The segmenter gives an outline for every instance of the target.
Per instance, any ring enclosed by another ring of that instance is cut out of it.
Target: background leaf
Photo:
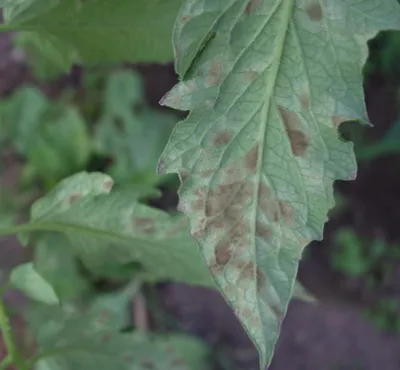
[[[183,370],[187,369],[200,370],[207,368],[208,348],[200,341],[184,335],[145,334],[140,332],[128,333],[121,333],[115,324],[119,322],[114,311],[107,308],[94,305],[83,313],[71,307],[55,310],[51,310],[41,307],[28,313],[27,318],[31,328],[37,339],[39,346],[39,354],[35,369],[40,370],[50,369],[55,370],[83,369],[87,370],[91,369],[108,370],[114,368],[132,370],[139,369],[176,369]]]
[[[38,36],[46,42],[52,41],[51,49],[48,49],[48,57],[55,54],[54,48],[58,49],[57,54],[62,55],[70,54],[71,58],[76,61],[81,60],[88,63],[129,61],[134,62],[167,62],[173,59],[172,46],[170,40],[174,21],[183,0],[143,0],[139,1],[119,0],[117,7],[113,1],[105,0],[90,1],[70,0],[59,1],[53,0],[32,0],[24,3],[24,12],[14,12],[6,17],[7,30],[36,32]],[[73,50],[75,55],[71,55]]]
[[[32,263],[27,263],[16,266],[12,271],[10,277],[10,281],[13,286],[18,289],[22,291],[24,294],[33,299],[51,305],[60,303],[59,302],[58,298],[53,288],[35,269]]]
[[[113,182],[109,176],[98,173],[80,173],[63,181],[46,196],[35,203],[32,208],[30,224],[27,225],[27,229],[42,232],[57,232],[65,236],[69,246],[82,260],[89,269],[97,274],[106,275],[109,270],[117,270],[135,261],[140,262],[144,281],[170,280],[208,286],[215,286],[194,243],[186,231],[186,219],[180,216],[176,217],[138,202],[144,197],[154,194],[153,190],[141,187],[120,187],[110,192]],[[65,240],[60,241],[65,245]]]
[[[262,368],[271,361],[273,350],[293,287],[303,249],[312,239],[321,239],[328,211],[334,204],[332,184],[335,179],[349,180],[355,178],[356,168],[352,145],[339,139],[337,128],[342,121],[354,119],[367,122],[362,85],[362,68],[367,56],[367,41],[380,30],[400,27],[400,13],[397,1],[353,0],[319,1],[309,0],[260,0],[242,1],[186,0],[178,17],[174,31],[174,45],[176,57],[176,69],[182,80],[163,99],[161,103],[177,109],[192,111],[187,119],[176,126],[159,165],[160,172],[178,172],[182,181],[179,208],[189,216],[191,234],[199,242],[201,251],[218,285],[260,352],[260,364]]]
[[[104,94],[104,110],[96,128],[96,147],[100,154],[113,157],[113,165],[109,171],[111,176],[118,182],[125,182],[132,179],[136,183],[146,183],[153,186],[166,179],[156,175],[155,169],[159,158],[177,120],[175,115],[152,109],[145,104],[142,81],[139,75],[132,71],[118,71],[113,73],[108,77]]]

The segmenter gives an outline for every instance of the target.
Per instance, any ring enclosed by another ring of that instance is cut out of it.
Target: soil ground
[[[320,299],[316,305],[294,300],[290,305],[270,370],[375,370],[379,368],[385,370],[400,370],[400,335],[387,333],[377,329],[362,316],[362,309],[379,297],[363,295],[362,284],[336,272],[330,267],[329,258],[333,245],[331,241],[332,233],[339,227],[345,225],[351,226],[358,232],[367,237],[371,237],[378,232],[388,241],[400,241],[400,194],[399,157],[392,156],[361,165],[357,181],[336,184],[337,189],[350,198],[350,210],[331,219],[326,226],[324,242],[313,242],[301,264],[299,277],[306,287]],[[225,369],[257,370],[258,362],[257,353],[228,306],[218,293],[204,289],[169,283],[159,286],[158,293],[164,306],[178,321],[180,328],[204,338],[219,350],[219,360],[225,363]],[[397,108],[395,101],[396,88],[379,76],[374,76],[365,85],[367,104],[370,118],[375,127],[370,129],[369,135],[376,140],[383,135],[395,118]],[[34,81],[19,54],[13,51],[8,35],[0,35],[0,96],[6,95],[22,84]],[[149,101],[154,105],[175,82],[176,78],[171,66],[146,65],[137,67],[144,77]],[[24,254],[12,238],[0,240],[0,269],[7,269],[25,258]],[[1,179],[2,185],[13,186],[18,175],[18,164],[12,160],[7,163],[5,175]],[[395,277],[387,288],[390,294],[400,298],[400,271],[395,271]],[[65,79],[43,88],[51,95],[57,93],[69,80]],[[167,201],[171,205],[171,197]]]

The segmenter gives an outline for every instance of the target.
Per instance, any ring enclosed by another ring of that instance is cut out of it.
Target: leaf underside
[[[177,125],[159,163],[159,173],[178,172],[182,182],[179,208],[189,216],[191,235],[197,240],[202,254],[217,284],[259,350],[261,367],[270,363],[274,347],[293,287],[303,248],[312,240],[321,239],[328,210],[334,205],[333,182],[338,179],[345,180],[355,179],[356,166],[352,145],[341,140],[338,133],[338,125],[347,119],[368,122],[362,87],[362,68],[367,56],[367,41],[382,29],[398,29],[400,25],[399,5],[394,0],[186,0],[175,24],[174,41],[176,69],[182,80],[162,99],[161,104],[182,110],[190,110],[189,117]]]

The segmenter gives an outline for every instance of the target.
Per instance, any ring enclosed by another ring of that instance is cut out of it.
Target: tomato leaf
[[[190,112],[188,118],[177,125],[159,163],[160,173],[178,172],[182,181],[179,208],[189,217],[191,234],[199,243],[201,252],[219,287],[259,350],[261,368],[270,363],[274,347],[292,292],[303,248],[312,240],[321,239],[328,210],[334,205],[333,184],[335,179],[349,180],[355,178],[356,166],[352,145],[341,140],[337,129],[342,120],[368,121],[362,89],[362,68],[367,56],[367,40],[383,29],[400,29],[400,8],[395,0],[380,1],[372,0],[185,0],[174,29],[174,44],[177,71],[182,79],[162,100],[161,104]]]

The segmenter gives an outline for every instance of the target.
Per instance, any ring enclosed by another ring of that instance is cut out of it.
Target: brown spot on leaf
[[[291,112],[280,106],[278,108],[288,136],[292,151],[295,156],[303,156],[309,146],[309,140],[303,131],[301,122],[299,118],[295,112]]]
[[[232,257],[232,252],[229,246],[230,245],[228,245],[223,244],[219,246],[217,245],[215,249],[215,259],[217,264],[221,266],[224,266],[228,264]]]
[[[265,288],[267,280],[267,279],[265,275],[258,266],[256,270],[256,274],[257,290],[259,291],[264,288]]]
[[[135,217],[134,220],[134,224],[143,232],[148,234],[154,232],[154,227],[155,227],[153,219],[145,217]]]
[[[280,201],[279,204],[280,215],[282,219],[285,223],[292,223],[293,219],[293,209],[291,205],[289,203]]]
[[[155,368],[154,363],[149,359],[144,359],[141,361],[141,365],[143,368],[151,370]]]
[[[299,156],[300,157],[304,156],[309,146],[309,142],[308,138],[303,132],[299,131],[287,131],[287,132],[291,146],[292,152],[295,156]]]
[[[183,16],[181,19],[181,21],[183,24],[188,22],[191,18],[190,16]]]
[[[300,94],[299,98],[302,109],[305,110],[309,108],[310,100],[310,98],[308,92],[304,91]]]
[[[114,182],[112,179],[108,179],[106,180],[105,180],[103,184],[103,188],[107,191],[111,190],[112,186],[113,188]]]
[[[106,343],[109,342],[110,338],[111,340],[111,336],[110,334],[106,334],[102,336],[101,341],[102,343]]]
[[[185,361],[181,358],[176,358],[178,359],[173,360],[171,364],[173,366],[181,366],[185,365]]]
[[[314,21],[321,21],[323,17],[323,12],[322,8],[320,4],[317,0],[313,0],[312,3],[307,6],[306,11],[310,19]]]
[[[338,116],[332,116],[331,119],[332,122],[334,127],[337,128],[339,128],[340,124],[344,121],[344,119]]]
[[[179,175],[180,181],[183,185],[184,182],[186,182],[190,175],[190,172],[187,170],[181,170],[178,175]]]
[[[213,144],[216,146],[223,146],[229,143],[232,138],[233,135],[231,131],[225,130],[215,135],[213,139]]]
[[[249,0],[245,10],[246,13],[249,14],[253,13],[257,8],[260,4],[262,0]]]
[[[191,204],[191,209],[197,211],[199,211],[203,209],[204,207],[204,200],[202,199],[198,199],[194,201]]]
[[[124,355],[122,359],[126,362],[132,362],[134,361],[134,357],[132,355],[128,354],[127,354],[125,355]]]
[[[265,239],[268,239],[272,234],[271,229],[268,227],[263,223],[259,221],[257,221],[256,226],[256,234]]]
[[[82,198],[82,194],[78,193],[72,193],[68,198],[68,203],[72,205],[73,204],[80,200]]]
[[[245,156],[245,166],[249,171],[253,172],[256,170],[258,162],[259,146],[259,144],[256,144]]]
[[[249,82],[253,82],[259,75],[259,73],[255,71],[248,71],[244,73],[244,81]]]

